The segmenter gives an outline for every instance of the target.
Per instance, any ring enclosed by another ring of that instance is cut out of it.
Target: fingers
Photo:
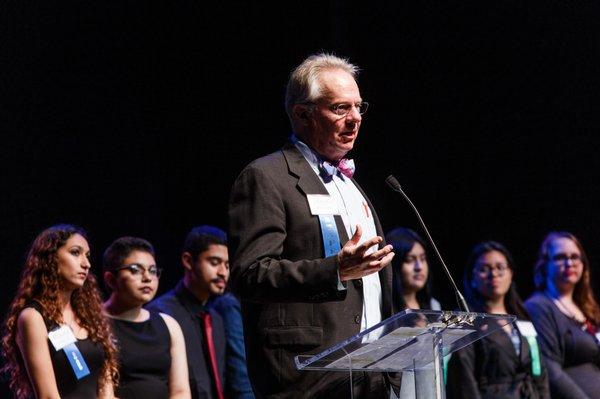
[[[379,270],[385,267],[390,264],[392,260],[395,255],[395,253],[391,252],[382,258],[369,262],[368,266],[371,268],[371,267],[378,268],[377,270]]]
[[[352,237],[349,241],[352,245],[357,245],[362,235],[362,229],[359,223],[358,225],[357,223],[355,232]]]
[[[363,257],[365,252],[370,248],[377,245],[383,241],[382,237],[377,236],[370,239],[359,245],[356,244],[353,240],[359,232],[358,225],[357,226],[357,231],[350,241],[347,242],[342,249],[340,255],[343,257],[347,256],[352,257]],[[393,249],[391,245],[387,245],[387,246],[373,254],[368,256],[374,259],[382,257],[388,253]]]
[[[368,255],[370,259],[376,259],[378,260],[382,258],[392,252],[393,248],[392,245],[389,245],[389,244],[384,247]]]

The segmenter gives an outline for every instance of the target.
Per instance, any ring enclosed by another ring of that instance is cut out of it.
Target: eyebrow
[[[150,268],[151,267],[156,267],[157,265],[155,263],[147,265],[144,264],[140,262],[133,262],[131,263],[130,263],[126,266],[136,265],[138,266]]]
[[[76,249],[84,250],[84,249],[81,245],[77,244],[72,245],[69,249],[73,249],[78,248]],[[85,252],[89,252],[89,248],[88,250]]]

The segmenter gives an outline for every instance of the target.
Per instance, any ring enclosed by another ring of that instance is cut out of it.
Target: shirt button
[[[356,324],[360,324],[361,319],[360,315],[356,315],[354,318],[354,320]]]

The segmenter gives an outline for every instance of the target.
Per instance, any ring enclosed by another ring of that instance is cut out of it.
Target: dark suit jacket
[[[221,316],[215,311],[205,308],[185,287],[181,280],[176,287],[158,298],[146,306],[148,309],[165,313],[173,317],[179,324],[183,332],[186,348],[191,392],[193,398],[211,399],[216,397],[210,371],[209,358],[205,351],[204,335],[199,314],[203,311],[208,311],[212,317],[213,338],[221,384],[225,390],[225,367],[226,341],[224,327]]]
[[[508,399],[530,398],[535,399],[550,399],[546,368],[542,368],[542,374],[534,378],[531,373],[531,362],[530,348],[526,339],[521,336],[520,356],[518,356],[508,335],[504,331],[499,330],[452,354],[448,367],[447,390],[448,399],[475,399],[479,398]]]
[[[356,280],[347,284],[347,290],[338,290],[338,278],[336,256],[325,258],[318,216],[311,216],[306,194],[328,194],[327,190],[298,149],[289,142],[280,151],[254,161],[243,170],[233,186],[230,202],[230,243],[233,251],[232,282],[242,301],[249,373],[257,397],[306,397],[325,396],[347,388],[346,373],[299,372],[295,366],[294,357],[299,354],[315,354],[359,332],[363,305],[362,280]],[[382,319],[391,316],[391,269],[387,266],[379,274],[382,292]],[[341,244],[345,243],[348,239],[341,217],[336,215],[335,219]],[[373,207],[363,192],[373,215],[378,235],[384,236]]]

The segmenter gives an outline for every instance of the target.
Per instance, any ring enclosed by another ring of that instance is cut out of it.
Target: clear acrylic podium
[[[406,309],[370,328],[316,355],[301,355],[295,357],[296,367],[300,370],[335,371],[349,372],[352,387],[352,371],[389,372],[402,372],[402,387],[399,398],[431,398],[440,399],[445,398],[444,370],[444,357],[515,321],[516,316],[478,313]]]

